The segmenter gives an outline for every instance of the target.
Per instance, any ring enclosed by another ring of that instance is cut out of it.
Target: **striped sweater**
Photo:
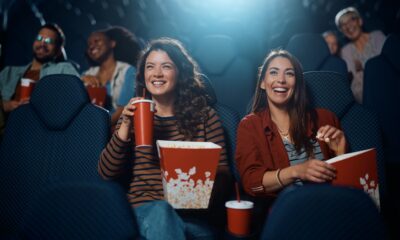
[[[134,207],[150,201],[164,199],[161,175],[160,164],[155,143],[153,148],[134,148],[134,141],[123,141],[118,137],[117,132],[120,126],[120,120],[111,139],[101,154],[98,166],[98,170],[101,177],[108,180],[118,179],[125,174],[128,174],[131,168],[131,174],[129,188],[127,195],[130,204]],[[191,139],[191,141],[208,142],[214,142],[222,147],[219,166],[228,166],[223,129],[220,120],[215,110],[211,108],[209,110],[208,119],[197,127],[197,135]],[[178,131],[175,117],[164,117],[154,116],[154,140],[165,140],[184,141],[184,136]],[[133,129],[131,134],[133,135]]]

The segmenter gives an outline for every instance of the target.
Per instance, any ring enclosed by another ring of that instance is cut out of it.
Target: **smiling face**
[[[274,106],[279,108],[286,107],[289,101],[293,95],[296,82],[295,71],[293,66],[289,59],[282,57],[275,57],[270,63],[266,70],[264,78],[260,85],[261,88],[265,90],[269,106],[272,107]]]
[[[340,26],[340,30],[346,37],[352,41],[356,40],[361,36],[362,32],[362,19],[352,13],[348,13],[339,18],[341,19],[339,21]]]
[[[161,97],[174,98],[174,91],[177,83],[178,71],[176,66],[165,51],[159,50],[152,50],[146,59],[144,69],[144,75],[145,83],[147,90],[151,93],[154,98]]]
[[[42,28],[39,32],[33,44],[33,50],[34,58],[39,62],[43,63],[48,62],[55,59],[58,54],[60,54],[60,49],[56,45],[57,35],[53,30],[46,28]]]
[[[93,61],[97,63],[100,63],[104,61],[111,54],[116,43],[108,38],[104,33],[98,32],[94,32],[89,36],[88,41],[87,54],[89,58]]]

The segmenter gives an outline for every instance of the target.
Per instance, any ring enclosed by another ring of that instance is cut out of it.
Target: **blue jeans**
[[[181,218],[173,208],[165,201],[160,201],[155,201],[147,203],[138,207],[134,208],[134,214],[136,218],[139,229],[140,235],[142,239],[155,240],[162,239],[166,240],[195,239],[197,240],[202,239],[216,239],[215,233],[208,224],[198,219],[192,218]]]

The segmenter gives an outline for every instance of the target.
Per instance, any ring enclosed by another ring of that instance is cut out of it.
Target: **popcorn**
[[[157,145],[160,162],[165,200],[169,202],[174,208],[181,209],[204,209],[208,207],[220,156],[222,150],[221,146],[211,142],[168,141],[161,140],[157,140]]]
[[[174,169],[178,177],[177,179],[171,178],[167,181],[168,171],[163,171],[163,183],[165,198],[174,208],[196,209],[197,208],[207,208],[208,206],[214,182],[214,181],[210,179],[211,173],[207,171],[203,173],[205,174],[203,179],[199,179],[195,182],[191,177],[196,173],[196,168],[195,166],[190,169],[188,173],[184,172],[180,169]]]

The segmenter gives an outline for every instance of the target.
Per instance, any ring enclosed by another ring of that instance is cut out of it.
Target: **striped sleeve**
[[[101,153],[98,165],[98,171],[100,175],[103,179],[114,179],[120,176],[130,170],[127,166],[132,156],[131,145],[134,144],[130,141],[124,141],[119,138],[116,129],[114,134],[106,146]]]
[[[205,140],[220,145],[222,148],[219,165],[228,165],[227,154],[226,146],[223,127],[217,112],[213,109],[211,107],[208,115],[208,119],[206,123],[205,130]]]

